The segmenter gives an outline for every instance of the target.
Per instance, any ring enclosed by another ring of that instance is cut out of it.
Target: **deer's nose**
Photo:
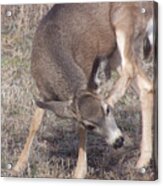
[[[117,139],[116,140],[113,145],[114,148],[117,149],[123,146],[124,142],[124,138],[122,136]]]

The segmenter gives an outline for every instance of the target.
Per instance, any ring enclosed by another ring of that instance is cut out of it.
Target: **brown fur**
[[[95,62],[98,57],[107,57],[110,62],[110,68],[115,68],[120,65],[122,59],[122,67],[120,71],[121,76],[113,88],[110,96],[107,101],[112,107],[124,94],[132,79],[136,79],[139,88],[143,117],[143,136],[142,140],[141,155],[136,167],[140,168],[148,164],[152,154],[152,133],[152,107],[153,103],[152,96],[153,88],[152,84],[138,66],[140,58],[139,53],[134,49],[143,47],[144,36],[146,38],[146,31],[147,23],[152,16],[153,12],[153,2],[135,3],[107,3],[69,4],[55,5],[43,19],[38,28],[34,40],[32,56],[32,63],[31,67],[33,76],[36,82],[38,88],[43,99],[42,106],[46,108],[50,102],[51,108],[54,112],[58,110],[55,104],[61,101],[68,106],[73,106],[65,101],[71,100],[77,104],[75,112],[79,111],[81,117],[89,118],[88,113],[91,115],[91,111],[98,114],[103,112],[99,110],[99,104],[98,99],[93,100],[95,94],[94,86],[89,87],[92,76],[92,70]],[[85,176],[86,172],[85,143],[85,132],[81,131],[80,136],[81,141],[77,166],[75,173],[75,178],[80,178]],[[118,41],[118,37],[125,40],[123,51]],[[146,8],[146,14],[141,14],[141,7]],[[92,95],[88,98],[86,95],[88,91]],[[81,167],[81,160],[84,161],[84,168]],[[119,58],[113,54],[118,53]],[[86,100],[91,104],[87,106]],[[98,109],[90,110],[95,108],[98,104]],[[62,113],[65,112],[62,105]],[[142,148],[147,147],[144,152]],[[82,91],[86,92],[81,95]],[[140,42],[136,42],[138,38]],[[147,139],[151,142],[146,141]]]

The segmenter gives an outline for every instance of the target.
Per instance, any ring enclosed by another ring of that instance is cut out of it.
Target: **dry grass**
[[[35,108],[34,98],[38,95],[36,88],[30,73],[30,55],[33,35],[40,19],[47,11],[51,5],[26,5],[22,6],[2,6],[2,88],[1,92],[2,100],[2,131],[1,135],[2,139],[2,149],[1,170],[2,176],[9,176],[7,168],[8,163],[15,165],[25,142],[27,136],[32,114]],[[104,139],[98,135],[89,133],[87,146],[88,154],[88,170],[87,179],[107,179],[140,180],[154,180],[155,176],[155,172],[153,166],[149,167],[145,174],[138,173],[134,168],[134,167],[139,155],[139,145],[141,137],[141,121],[140,108],[138,97],[129,89],[128,93],[116,107],[115,114],[116,119],[119,126],[122,130],[124,134],[126,142],[125,146],[119,150],[114,150],[105,143]],[[42,123],[42,125],[34,141],[30,154],[28,167],[25,172],[18,176],[23,177],[39,177],[62,178],[71,178],[73,170],[75,166],[77,158],[78,137],[77,124],[72,122],[71,120],[62,120],[58,118],[51,112],[47,112]],[[7,9],[13,12],[12,17],[6,17],[5,13]]]

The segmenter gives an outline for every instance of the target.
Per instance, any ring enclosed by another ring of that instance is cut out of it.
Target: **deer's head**
[[[117,125],[112,112],[112,108],[96,95],[92,93],[84,92],[76,97],[73,101],[64,101],[66,102],[58,101],[53,101],[43,102],[37,101],[37,105],[42,108],[51,110],[56,114],[61,117],[64,117],[76,119],[84,128],[90,131],[95,132],[99,134],[103,137],[105,138],[105,139],[108,144],[113,145],[114,148],[118,148],[122,146],[124,142],[124,139],[120,130],[117,126]]]

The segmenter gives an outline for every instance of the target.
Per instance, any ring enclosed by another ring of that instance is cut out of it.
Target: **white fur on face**
[[[108,134],[108,138],[106,138],[107,143],[111,145],[115,143],[114,142],[119,138],[122,137],[122,134],[116,123],[116,122],[111,112],[107,115],[109,116],[106,116],[106,123],[108,123],[107,127],[106,131],[107,129]]]
[[[111,131],[110,129],[110,137],[106,139],[106,142],[111,145],[113,145],[117,139],[118,139],[123,136],[122,135],[122,134],[120,130],[118,129],[114,131]]]
[[[111,111],[107,114],[107,109],[108,105],[107,104],[103,102],[102,104],[104,111],[106,115],[105,118],[106,126],[104,130],[107,132],[106,142],[111,145],[114,144],[115,141],[122,136],[122,134],[120,130],[117,125],[113,115]]]

